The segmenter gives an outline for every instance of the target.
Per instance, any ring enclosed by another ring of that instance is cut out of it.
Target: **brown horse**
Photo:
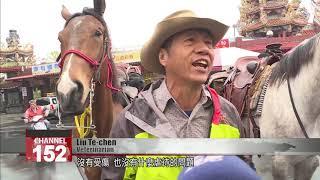
[[[59,60],[59,64],[62,70],[56,87],[57,93],[61,108],[62,116],[72,116],[81,114],[90,103],[90,90],[93,90],[94,97],[92,103],[92,117],[95,128],[92,132],[98,137],[108,137],[113,121],[113,112],[112,89],[115,89],[112,84],[117,84],[114,71],[114,66],[111,58],[109,33],[103,17],[105,7],[103,1],[95,1],[95,9],[84,8],[82,13],[71,14],[64,6],[61,13],[66,22],[64,29],[59,34],[59,40],[61,43],[61,57]],[[100,169],[86,169],[86,174],[89,179],[100,179]],[[103,2],[97,6],[97,2]],[[92,83],[96,86],[92,88]]]

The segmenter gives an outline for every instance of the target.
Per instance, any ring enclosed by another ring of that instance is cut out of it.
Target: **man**
[[[127,107],[122,111],[112,127],[110,137],[115,138],[229,138],[238,138],[243,135],[243,128],[238,114],[234,106],[222,97],[219,97],[215,91],[204,86],[212,66],[214,58],[213,49],[217,42],[223,37],[229,27],[215,20],[204,18],[199,18],[192,11],[186,10],[173,13],[167,17],[157,25],[155,32],[151,38],[143,47],[141,53],[141,63],[147,70],[164,75],[166,79],[155,82],[147,89],[141,92],[137,98]],[[110,167],[102,170],[102,179],[177,179],[183,168],[148,168],[144,167],[123,169],[119,168]]]
[[[47,117],[49,114],[49,110],[38,106],[37,105],[35,100],[30,100],[29,103],[30,107],[26,110],[24,117],[25,115],[25,123],[27,123],[32,122],[32,118],[35,116],[39,115],[43,115],[43,117]],[[47,128],[49,128],[49,126],[50,122],[48,120],[44,119],[45,125],[46,123]]]

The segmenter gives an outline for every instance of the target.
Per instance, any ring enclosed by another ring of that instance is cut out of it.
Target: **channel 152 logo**
[[[26,130],[26,159],[31,161],[40,162],[68,162],[72,161],[72,131],[70,130]]]

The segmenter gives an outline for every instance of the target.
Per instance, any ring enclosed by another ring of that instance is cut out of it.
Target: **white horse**
[[[307,135],[311,138],[320,138],[320,50],[320,45],[319,40],[320,36],[319,34],[302,43],[284,56],[281,61],[275,64],[269,80],[269,84],[266,92],[261,116],[255,120],[259,123],[261,134],[261,138],[306,138],[302,130],[305,129]],[[288,179],[303,180],[310,180],[319,163],[317,157],[313,156],[274,156],[271,158],[270,157],[255,158],[255,162],[258,173],[262,174],[272,169],[272,175],[275,180],[284,180]],[[293,105],[294,104],[298,115],[301,119],[302,126],[299,125],[297,116],[294,112]],[[288,82],[291,88],[293,103],[290,98]],[[259,162],[263,160],[263,163]]]

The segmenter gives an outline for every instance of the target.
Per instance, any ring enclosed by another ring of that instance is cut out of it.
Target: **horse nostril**
[[[76,84],[76,88],[75,86],[70,93],[71,101],[75,102],[80,100],[82,98],[83,90],[84,89],[82,83],[79,81],[75,81],[74,83]]]
[[[76,86],[77,86],[76,90],[80,93],[82,94],[83,90],[83,86],[81,82],[79,81],[75,81]]]

